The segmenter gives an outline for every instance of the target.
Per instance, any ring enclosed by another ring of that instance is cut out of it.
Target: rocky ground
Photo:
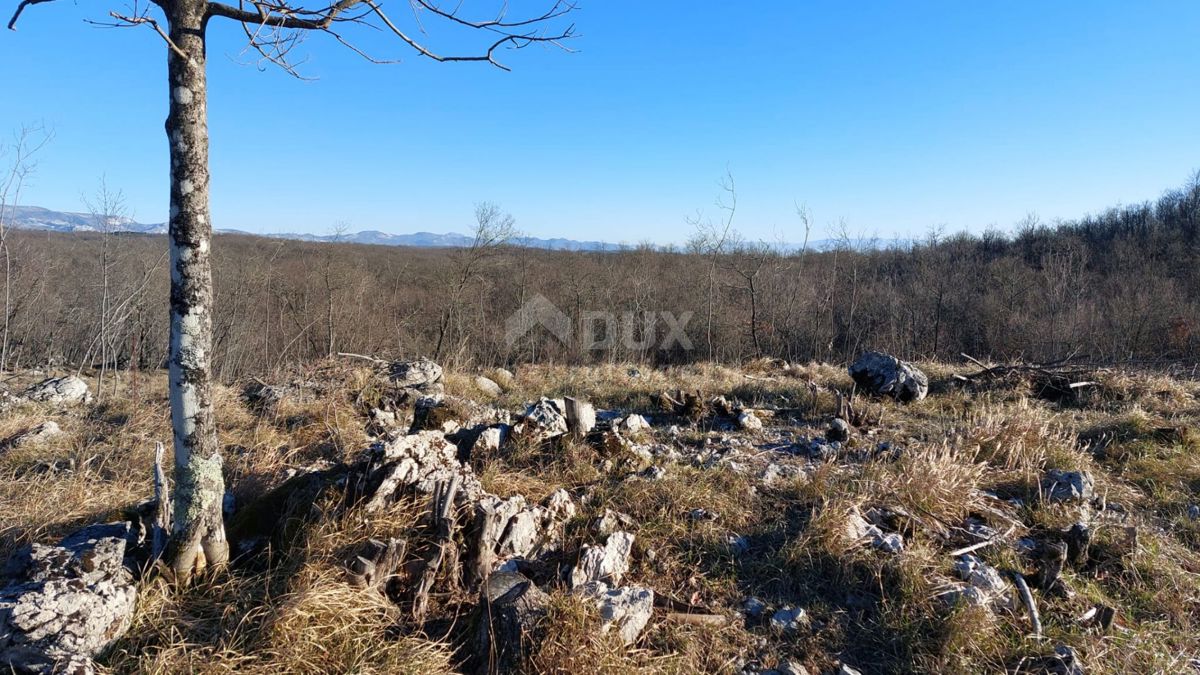
[[[1200,469],[1196,381],[1110,369],[1059,377],[1016,368],[979,375],[980,365],[917,364],[879,377],[828,365],[763,361],[739,367],[700,365],[658,370],[636,365],[446,372],[427,362],[390,363],[353,358],[218,389],[217,403],[229,490],[226,507],[236,563],[180,589],[143,565],[152,538],[154,446],[170,437],[164,377],[124,374],[114,392],[49,373],[21,373],[0,395],[0,554],[9,559],[0,591],[0,652],[10,665],[71,672],[600,672],[855,673],[915,672],[1168,673],[1200,671]]]

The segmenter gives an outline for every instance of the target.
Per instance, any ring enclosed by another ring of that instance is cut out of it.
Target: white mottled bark
[[[212,343],[212,285],[210,255],[209,182],[205,58],[206,2],[194,0],[177,0],[166,4],[172,43],[182,54],[168,48],[168,67],[170,102],[166,130],[170,144],[171,178],[169,237],[171,274],[169,382],[175,457],[175,489],[173,533],[165,558],[182,580],[209,565],[222,565],[229,559],[222,518],[224,484],[211,397],[210,359]]]

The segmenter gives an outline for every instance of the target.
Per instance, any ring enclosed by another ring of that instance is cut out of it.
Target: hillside
[[[852,387],[844,366],[757,361],[741,368],[702,363],[663,369],[618,364],[592,367],[520,366],[510,381],[502,372],[448,372],[438,381],[351,357],[218,389],[216,405],[232,507],[230,535],[242,556],[227,574],[212,574],[181,590],[156,577],[142,586],[130,627],[101,661],[111,672],[477,672],[479,595],[469,573],[475,560],[471,512],[460,511],[451,529],[454,555],[443,560],[424,611],[414,606],[414,590],[438,547],[440,527],[428,521],[434,478],[370,503],[344,501],[364,458],[453,440],[451,459],[417,459],[464,466],[461,489],[539,505],[537,544],[502,543],[493,562],[526,576],[540,588],[524,652],[499,652],[505,633],[493,632],[493,668],[517,658],[524,672],[899,673],[903,672],[1172,673],[1193,669],[1200,654],[1200,518],[1196,432],[1200,386],[1193,378],[1118,369],[1087,369],[1092,385],[1053,395],[1036,373],[958,380],[980,368],[924,362],[930,396],[911,403],[856,395],[850,412],[838,405]],[[99,403],[9,403],[0,419],[0,438],[12,438],[51,420],[61,432],[0,450],[0,553],[7,555],[29,541],[49,542],[85,524],[119,519],[150,496],[154,442],[170,437],[164,378],[126,373]],[[603,553],[616,532],[633,536],[626,569],[607,568],[620,593],[652,592],[653,601],[618,612],[611,630],[601,631],[606,604],[570,588],[584,558]],[[543,396],[588,400],[597,407],[595,430],[581,438],[550,431],[522,415]],[[407,544],[390,565],[397,583],[364,581],[354,557],[370,539]],[[495,447],[461,432],[517,423],[516,436]],[[1040,639],[1013,582],[1022,574],[1040,618]],[[5,384],[14,394],[46,374],[27,373]],[[832,419],[841,412],[850,423],[843,443]]]

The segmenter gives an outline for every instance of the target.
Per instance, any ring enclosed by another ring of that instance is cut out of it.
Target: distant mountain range
[[[13,206],[6,209],[5,216],[11,219],[9,225],[16,228],[67,233],[108,231],[147,234],[166,234],[167,223],[140,223],[125,217],[109,218],[106,227],[92,214],[56,211],[36,206]],[[218,229],[217,234],[237,234],[282,239],[316,242],[331,242],[427,248],[453,248],[470,246],[473,237],[458,233],[444,233],[418,232],[406,234],[393,234],[375,230],[368,230],[338,235],[320,235],[297,233],[260,234],[231,229]],[[584,241],[562,238],[517,237],[509,243],[517,246],[549,250],[576,251],[619,251],[629,246],[601,241]],[[905,239],[875,239],[852,242],[851,246],[861,249],[884,249],[907,246],[915,242]],[[811,251],[835,250],[839,241],[832,239],[808,241],[807,249]],[[802,248],[798,243],[773,243],[774,248],[795,253]]]
[[[64,233],[109,231],[148,234],[166,234],[167,223],[140,223],[128,218],[108,218],[106,224],[91,214],[57,211],[35,206],[10,206],[5,215],[11,218],[10,226],[21,229],[44,230]],[[320,235],[293,233],[256,234],[237,230],[218,230],[217,233],[244,234],[274,238],[319,242],[333,242],[429,248],[464,247],[472,245],[472,236],[456,233],[417,232],[409,234],[392,234],[375,230],[368,230],[338,235]],[[517,237],[511,243],[518,246],[554,250],[585,251],[615,251],[624,247],[620,244],[598,241],[581,241],[563,238],[544,239],[532,237]]]

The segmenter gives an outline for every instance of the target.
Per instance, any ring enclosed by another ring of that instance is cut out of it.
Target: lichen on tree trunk
[[[211,398],[210,361],[212,342],[212,286],[210,256],[209,182],[205,58],[206,2],[194,0],[175,0],[166,4],[171,42],[168,52],[170,99],[166,130],[170,146],[171,169],[169,238],[171,274],[169,380],[175,463],[174,529],[165,557],[179,578],[186,579],[206,566],[224,564],[229,558],[222,517],[224,485]]]

